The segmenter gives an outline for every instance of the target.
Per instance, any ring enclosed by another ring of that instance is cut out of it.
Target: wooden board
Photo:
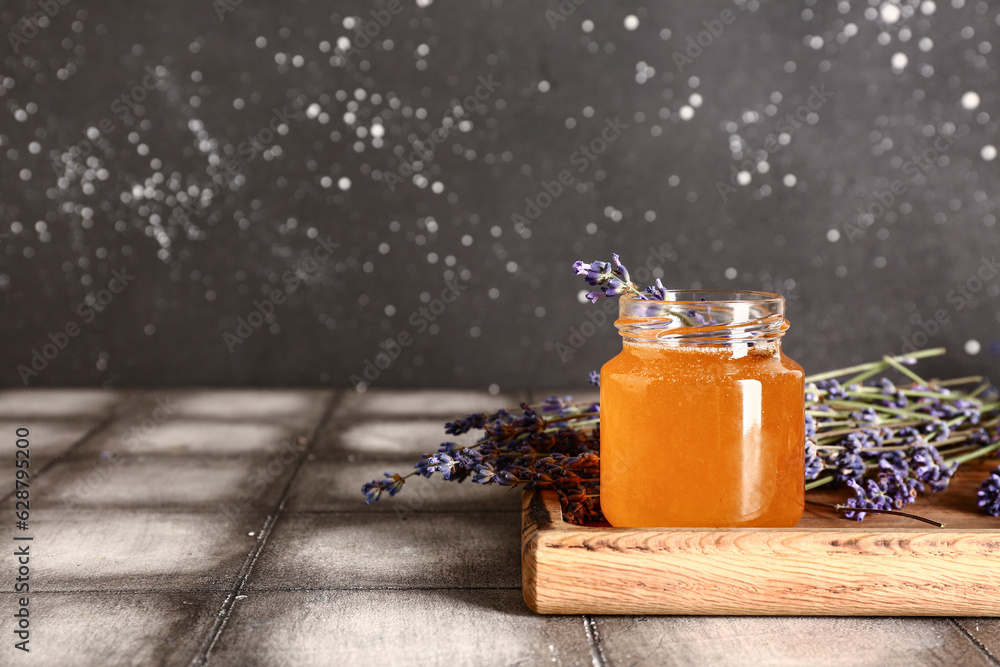
[[[1000,616],[1000,520],[977,512],[976,487],[996,463],[995,459],[959,472],[947,492],[923,497],[907,510],[947,524],[944,529],[896,516],[870,515],[862,522],[846,520],[830,509],[808,505],[802,521],[792,529],[645,529],[580,527],[563,522],[558,498],[551,492],[524,493],[522,501],[522,574],[524,599],[535,612],[552,614],[793,615],[926,616]],[[807,493],[808,499],[831,503],[842,502],[849,494],[843,490]]]

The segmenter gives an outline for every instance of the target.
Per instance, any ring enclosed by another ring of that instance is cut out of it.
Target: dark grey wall
[[[633,271],[648,262],[669,285],[776,290],[790,297],[788,352],[813,371],[898,352],[924,321],[945,321],[915,346],[947,345],[951,357],[925,366],[932,374],[1000,371],[996,300],[1000,281],[997,235],[999,9],[985,2],[827,2],[586,2],[260,2],[86,3],[70,0],[50,20],[24,20],[41,12],[36,2],[5,2],[0,17],[7,36],[0,75],[0,293],[3,304],[0,384],[67,384],[350,384],[390,337],[408,343],[372,384],[516,388],[576,384],[617,350],[618,338],[609,323],[583,340],[570,330],[592,331],[570,263],[620,252]],[[237,329],[274,290],[284,299],[259,329]],[[517,225],[529,197],[544,205],[537,218]],[[327,259],[307,260],[320,240],[337,245]],[[303,280],[294,291],[282,280],[298,267]],[[374,38],[357,39],[349,17],[370,30]],[[457,280],[454,303],[435,302]],[[416,141],[433,151],[420,161]]]

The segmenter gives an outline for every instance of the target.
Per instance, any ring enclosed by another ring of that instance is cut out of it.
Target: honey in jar
[[[781,338],[788,326],[784,316],[784,299],[778,295],[758,292],[667,291],[667,301],[646,301],[634,296],[622,296],[616,326],[623,337],[623,350],[601,368],[601,507],[606,518],[614,527],[793,527],[801,517],[804,505],[804,374],[801,366],[781,352]]]

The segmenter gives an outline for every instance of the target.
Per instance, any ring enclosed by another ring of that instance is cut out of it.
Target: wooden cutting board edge
[[[1000,524],[984,523],[983,529],[940,529],[918,524],[914,527],[870,527],[846,523],[843,528],[729,529],[649,529],[580,527],[563,522],[558,497],[551,491],[525,492],[522,497],[522,578],[524,598],[531,610],[545,614],[787,615],[888,616],[1000,616]]]

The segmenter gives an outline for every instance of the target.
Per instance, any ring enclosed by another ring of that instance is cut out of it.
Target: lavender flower
[[[471,448],[463,448],[457,452],[456,460],[460,466],[468,470],[474,470],[477,466],[483,462],[483,455],[478,451]]]
[[[901,509],[916,500],[919,491],[924,490],[923,485],[916,479],[912,477],[906,477],[897,473],[882,473],[877,478],[879,485],[884,488],[886,495],[890,498],[893,509]]]
[[[893,474],[901,475],[904,479],[910,476],[910,467],[909,462],[904,452],[898,451],[883,452],[878,456],[878,466],[881,471]]]
[[[982,482],[977,493],[978,497],[978,504],[986,514],[996,517],[1000,515],[1000,466],[992,471],[987,479]]]
[[[494,482],[496,478],[496,472],[491,463],[481,463],[475,466],[475,472],[472,479],[473,482],[479,484],[490,484]]]
[[[594,304],[600,297],[614,297],[630,292],[636,295],[641,299],[647,299],[631,280],[628,270],[621,262],[618,254],[612,254],[613,266],[607,262],[597,261],[590,262],[576,261],[573,266],[576,275],[584,276],[587,283],[592,286],[598,287],[599,291],[588,292],[587,297]]]
[[[831,400],[845,400],[848,398],[846,389],[835,379],[829,379],[827,380],[820,380],[815,383],[817,389],[826,391],[827,398]]]
[[[561,397],[553,395],[550,395],[544,399],[542,406],[543,412],[553,412],[561,414],[572,401],[572,396]]]
[[[807,439],[811,438],[815,436],[817,432],[817,428],[816,421],[810,413],[806,413],[805,418],[805,435]]]
[[[948,486],[951,478],[957,468],[957,464],[946,466],[938,450],[933,445],[919,445],[911,448],[910,457],[913,464],[913,476],[920,482],[928,485],[934,493],[944,491]]]
[[[857,421],[874,422],[878,422],[879,418],[878,414],[872,407],[867,407],[862,410],[851,414],[852,419]]]
[[[616,253],[612,253],[612,259],[618,273],[622,276],[622,280],[626,283],[631,283],[630,276],[628,271],[626,267],[621,263],[619,255]]]
[[[866,515],[865,510],[892,510],[894,506],[893,500],[886,487],[884,481],[876,481],[871,479],[865,480],[865,486],[861,486],[858,482],[852,479],[847,481],[847,485],[855,491],[855,497],[849,499],[845,502],[846,506],[857,509],[843,513],[846,518],[861,521]]]
[[[657,278],[655,282],[655,286],[647,286],[644,291],[648,294],[653,297],[654,300],[666,300],[667,291],[659,278]]]
[[[865,475],[866,465],[861,454],[862,444],[857,438],[848,440],[843,450],[838,451],[832,458],[831,463],[836,472],[836,479],[843,482],[861,479]]]
[[[573,266],[576,274],[584,276],[588,285],[597,286],[603,285],[606,281],[612,277],[611,265],[607,262],[595,261],[589,264],[589,265],[582,261],[576,261]]]
[[[386,472],[384,473],[385,479],[375,480],[362,486],[362,491],[365,497],[366,505],[379,500],[383,492],[387,492],[389,496],[395,496],[402,488],[404,481],[400,475]]]
[[[454,457],[446,453],[438,453],[428,458],[425,470],[429,473],[438,472],[447,480],[451,479],[459,468],[460,462]]]
[[[452,421],[445,423],[445,433],[452,435],[460,435],[474,429],[481,429],[489,419],[489,415],[482,413],[473,413],[459,420]]]
[[[807,436],[805,447],[805,480],[815,480],[824,469],[824,462],[817,454],[817,446],[814,440]]]
[[[594,385],[600,388],[600,372],[595,370],[591,370],[589,374],[588,381],[589,383]]]

